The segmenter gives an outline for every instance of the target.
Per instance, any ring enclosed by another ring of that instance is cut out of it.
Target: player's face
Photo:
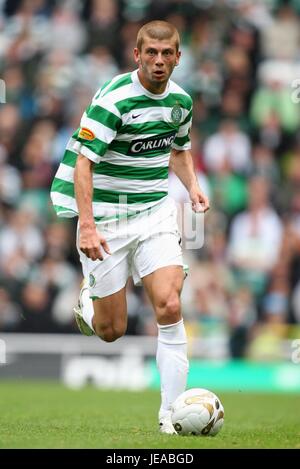
[[[139,77],[143,86],[151,92],[156,93],[162,93],[165,89],[169,78],[172,73],[174,68],[179,62],[181,52],[176,50],[176,46],[175,39],[165,40],[158,40],[145,37],[140,52],[136,47],[134,50],[134,57],[139,66]]]

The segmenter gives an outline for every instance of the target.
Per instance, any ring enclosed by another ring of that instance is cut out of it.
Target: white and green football
[[[206,389],[198,388],[193,388],[182,393],[172,404],[172,412],[171,416],[173,426],[179,435],[188,435],[215,436],[221,429],[224,422],[224,408],[219,398],[212,392]]]

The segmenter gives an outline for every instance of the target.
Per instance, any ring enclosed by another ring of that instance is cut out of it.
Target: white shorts
[[[132,276],[135,285],[140,285],[143,277],[162,267],[173,265],[183,266],[182,253],[180,242],[180,235],[177,223],[177,210],[174,200],[168,197],[150,214],[140,214],[134,217],[114,223],[98,224],[97,228],[105,238],[109,246],[111,255],[106,254],[102,249],[104,259],[93,261],[78,249],[83,270],[83,275],[88,281],[91,298],[102,298],[117,292],[125,286],[129,276]],[[77,249],[79,234],[79,230],[77,236]]]

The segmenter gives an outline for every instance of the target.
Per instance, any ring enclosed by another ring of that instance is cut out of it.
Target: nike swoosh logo
[[[133,120],[134,119],[138,118],[141,114],[136,114],[138,115],[132,115]]]

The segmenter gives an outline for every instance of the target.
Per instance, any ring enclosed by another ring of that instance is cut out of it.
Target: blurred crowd
[[[300,310],[300,1],[273,0],[0,0],[0,76],[6,88],[6,103],[0,95],[0,331],[45,332],[77,332],[71,311],[78,298],[81,272],[75,245],[76,220],[58,220],[49,202],[49,188],[69,137],[78,126],[84,109],[99,86],[116,74],[136,69],[132,52],[137,32],[141,25],[152,19],[166,19],[178,28],[182,41],[181,65],[174,70],[173,79],[192,95],[194,102],[192,139],[194,163],[201,185],[211,199],[211,209],[205,217],[205,242],[201,249],[185,250],[185,258],[191,269],[182,294],[183,308],[189,335],[225,334],[233,357],[254,356],[260,351],[267,355],[275,340],[299,334]],[[152,311],[143,290],[128,284],[128,334],[156,334],[156,329]],[[170,193],[180,205],[189,197],[179,181],[170,173]]]

